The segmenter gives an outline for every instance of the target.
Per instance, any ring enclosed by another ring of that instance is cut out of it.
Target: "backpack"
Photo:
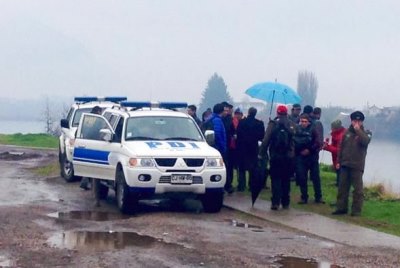
[[[274,129],[272,132],[271,146],[271,150],[275,156],[286,157],[291,149],[292,139],[292,134],[288,129],[283,123],[276,122],[275,125]]]

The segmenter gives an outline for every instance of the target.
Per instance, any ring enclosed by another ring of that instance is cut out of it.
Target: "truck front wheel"
[[[137,206],[138,201],[135,195],[130,193],[129,191],[129,187],[126,182],[123,170],[119,169],[117,172],[116,177],[116,192],[117,204],[120,211],[125,214],[130,214],[134,212]]]

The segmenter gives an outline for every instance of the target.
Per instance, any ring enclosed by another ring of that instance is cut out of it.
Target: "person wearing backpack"
[[[321,147],[320,140],[317,129],[313,127],[310,116],[304,113],[300,115],[300,124],[297,128],[294,138],[296,161],[296,177],[301,193],[301,199],[298,204],[308,204],[308,173],[310,173],[310,178],[313,184],[314,191],[315,203],[324,203],[322,198],[321,183],[319,173],[319,152]]]
[[[267,128],[265,135],[260,148],[258,158],[261,160],[267,157],[267,152],[269,152],[269,158],[272,194],[271,201],[271,210],[277,210],[281,204],[283,209],[288,209],[290,204],[290,179],[294,173],[294,145],[293,138],[295,134],[295,124],[288,118],[287,107],[283,105],[279,105],[277,108],[277,117],[269,122]]]

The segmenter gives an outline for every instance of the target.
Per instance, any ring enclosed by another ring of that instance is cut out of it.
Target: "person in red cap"
[[[258,159],[266,159],[268,150],[269,154],[269,158],[272,194],[271,201],[271,210],[278,210],[281,204],[283,209],[288,209],[290,204],[290,179],[293,175],[294,171],[294,147],[293,138],[295,134],[295,125],[288,117],[288,111],[287,107],[283,105],[279,105],[277,108],[277,117],[269,122],[267,127],[266,132],[259,151]]]

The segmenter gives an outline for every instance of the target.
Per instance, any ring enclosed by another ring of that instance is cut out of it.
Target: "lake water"
[[[30,133],[34,134],[39,133],[45,133],[45,123],[41,121],[33,121],[35,120],[30,121],[8,120],[0,120],[0,133],[3,134],[10,134],[19,133],[26,134]]]
[[[383,183],[387,189],[395,193],[400,193],[400,143],[390,141],[376,140],[372,139],[368,149],[365,171],[363,178],[366,185],[378,183]],[[4,134],[23,133],[23,134],[30,133],[44,133],[45,126],[44,122],[38,121],[14,121],[0,120],[0,133]],[[320,158],[322,163],[331,164],[331,154],[325,150],[320,153]]]
[[[365,185],[379,183],[383,183],[387,189],[394,193],[400,193],[400,144],[392,141],[376,140],[372,139],[368,148],[365,169],[363,178]],[[321,162],[324,163],[331,164],[331,154],[326,151],[320,152]]]

